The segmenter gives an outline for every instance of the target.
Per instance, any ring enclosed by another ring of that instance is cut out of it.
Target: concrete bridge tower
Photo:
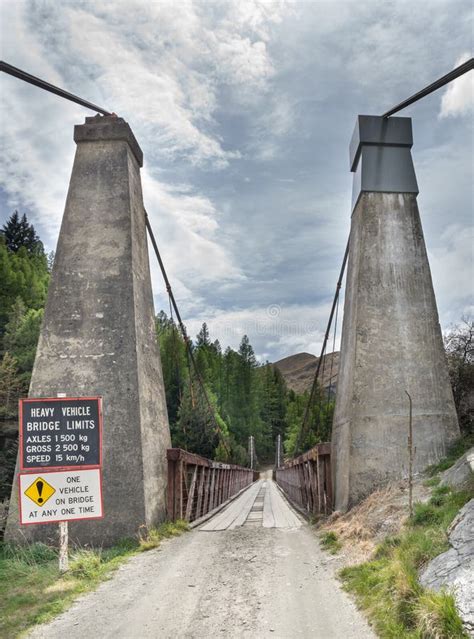
[[[420,471],[443,456],[447,448],[460,434],[448,375],[435,298],[417,202],[418,188],[411,155],[412,131],[411,118],[358,116],[350,148],[351,169],[354,173],[351,232],[338,384],[333,430],[332,451],[336,509],[344,512],[379,485],[408,476],[407,442],[409,406],[406,390],[413,398],[414,472]]]
[[[56,397],[58,392],[73,396],[103,396],[103,488],[104,520],[70,521],[69,534],[72,541],[83,544],[108,545],[119,539],[135,534],[140,525],[153,525],[164,519],[167,469],[166,449],[171,445],[160,357],[155,334],[154,312],[140,174],[143,154],[128,124],[116,116],[87,117],[84,125],[75,126],[74,137],[77,148],[29,393],[29,397]],[[19,527],[17,481],[16,476],[5,538],[12,540],[47,540],[57,536],[57,525]]]

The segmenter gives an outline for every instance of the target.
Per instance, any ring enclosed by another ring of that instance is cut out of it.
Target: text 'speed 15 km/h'
[[[63,468],[67,467],[84,468],[101,466],[101,452],[102,418],[101,397],[73,398],[23,399],[20,403],[20,465],[22,470],[41,468]]]

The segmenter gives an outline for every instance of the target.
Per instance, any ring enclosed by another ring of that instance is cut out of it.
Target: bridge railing
[[[323,443],[317,445],[310,450],[294,459],[285,463],[282,467],[276,469],[275,474],[276,481],[291,502],[308,515],[329,514],[332,510],[332,491],[330,443]]]
[[[170,520],[184,519],[189,522],[195,521],[212,511],[257,479],[259,474],[250,469],[234,465],[213,461],[178,448],[173,448],[167,450],[168,470],[168,487],[167,502],[168,516]]]

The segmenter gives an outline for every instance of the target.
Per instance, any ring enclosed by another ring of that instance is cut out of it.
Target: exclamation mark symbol
[[[37,489],[38,493],[39,497],[38,495],[37,501],[39,504],[43,503],[42,493],[44,485],[44,482],[40,480],[38,480],[36,484]]]

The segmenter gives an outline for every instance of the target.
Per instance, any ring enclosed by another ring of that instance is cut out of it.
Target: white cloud
[[[269,350],[274,361],[296,352],[304,351],[319,354],[321,348],[330,307],[329,302],[318,305],[304,304],[271,304],[267,306],[255,306],[237,309],[209,308],[201,308],[199,314],[189,317],[187,321],[188,332],[192,337],[196,334],[205,320],[208,325],[212,339],[219,339],[222,344],[237,349],[244,334],[248,335],[258,358],[262,361],[268,358]],[[339,348],[339,339],[341,323],[339,323],[336,349]]]
[[[453,117],[466,115],[473,111],[474,105],[474,73],[471,71],[450,83],[447,88],[442,97],[439,117]],[[456,62],[454,68],[458,67],[472,57],[469,53],[465,52]]]
[[[145,205],[171,278],[180,281],[182,287],[195,289],[211,283],[243,280],[244,276],[232,260],[232,256],[217,238],[219,227],[219,214],[213,203],[203,195],[192,192],[189,186],[170,186],[155,180],[145,168],[142,173],[142,179]],[[160,238],[167,238],[163,243]]]
[[[215,5],[215,11],[193,2],[173,3],[123,0],[112,4],[85,2],[78,4],[18,2],[2,5],[4,57],[25,69],[114,110],[128,119],[145,152],[146,167],[180,162],[224,168],[231,160],[241,157],[238,149],[224,149],[212,115],[219,106],[217,94],[222,83],[242,92],[262,92],[273,71],[265,41],[268,37],[268,25],[278,21],[284,6],[277,3],[270,12],[265,4],[254,1]],[[2,125],[3,168],[0,183],[8,195],[10,207],[25,206],[32,212],[33,221],[47,232],[46,242],[53,249],[63,209],[75,147],[71,139],[73,125],[83,121],[84,110],[8,77],[2,77]],[[167,261],[181,291],[195,297],[187,287],[217,281],[240,280],[243,275],[223,245],[215,203],[188,187],[170,184],[155,177],[156,171],[144,170],[143,175],[145,197],[151,218],[166,239]]]
[[[474,316],[474,297],[473,292],[474,270],[474,226],[462,226],[458,224],[451,224],[440,237],[440,246],[429,251],[429,256],[433,280],[442,326],[446,326],[458,322],[463,315]]]
[[[2,149],[0,183],[7,193],[11,207],[26,207],[33,213],[32,217],[35,224],[40,224],[47,232],[47,241],[57,235],[62,214],[73,160],[74,146],[72,139],[73,125],[84,119],[84,109],[71,103],[65,103],[55,96],[39,92],[39,90],[1,73],[0,128],[0,144]],[[62,84],[61,75],[43,54],[43,49],[28,29],[24,16],[24,5],[16,2],[2,5],[2,58],[12,62],[36,75],[45,76],[53,83]]]

